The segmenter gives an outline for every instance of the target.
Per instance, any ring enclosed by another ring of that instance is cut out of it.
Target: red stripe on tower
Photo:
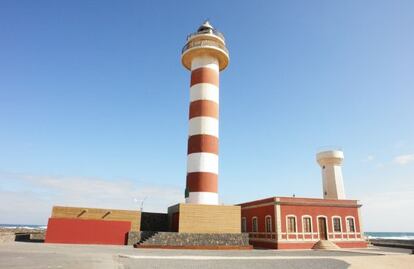
[[[185,67],[191,71],[189,121],[189,126],[187,166],[186,197],[186,203],[205,204],[218,204],[218,168],[219,112],[219,71],[225,69],[228,64],[229,58],[223,35],[215,30],[207,21],[196,32],[188,37],[187,42],[183,49],[182,56],[182,62]]]

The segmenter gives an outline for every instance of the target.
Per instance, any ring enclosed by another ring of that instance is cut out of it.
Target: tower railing
[[[229,54],[228,50],[225,46],[218,42],[213,40],[200,40],[196,41],[192,41],[188,43],[183,47],[182,52],[183,53],[187,50],[196,47],[217,47],[222,50],[227,54]]]
[[[224,35],[220,32],[214,29],[208,29],[200,31],[199,31],[191,34],[187,36],[187,40],[188,40],[197,35],[204,34],[212,34],[217,36],[223,40],[224,42],[225,40]]]

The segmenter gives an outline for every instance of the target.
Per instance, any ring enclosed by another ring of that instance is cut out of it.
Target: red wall
[[[275,228],[274,204],[260,207],[246,209],[242,209],[241,214],[241,218],[245,217],[246,219],[247,225],[247,232],[252,232],[252,219],[255,215],[258,219],[258,232],[265,232],[265,216],[270,215],[272,219],[272,232],[275,232]]]
[[[346,232],[346,217],[350,216],[354,217],[355,221],[355,231],[360,232],[358,213],[357,208],[351,207],[333,207],[325,206],[327,207],[317,206],[309,206],[287,205],[281,205],[281,219],[282,233],[286,231],[286,216],[291,214],[296,215],[297,219],[297,232],[302,233],[302,215],[310,215],[312,218],[312,228],[313,232],[318,232],[317,216],[322,215],[327,217],[327,227],[328,233],[332,233],[332,216],[340,216],[341,218],[342,232]]]
[[[93,220],[70,219],[58,218],[49,218],[46,234],[45,243],[60,243],[83,244],[102,244],[125,245],[127,240],[127,235],[131,228],[131,223],[128,221],[115,221]]]
[[[366,247],[366,242],[362,240],[362,236],[356,233],[360,233],[360,222],[358,214],[358,204],[356,200],[331,200],[311,198],[305,198],[279,197],[280,205],[281,231],[281,240],[277,240],[274,234],[250,234],[250,243],[256,247],[286,249],[311,249],[318,239],[317,234],[319,234],[318,227],[318,216],[326,217],[329,240],[333,240],[340,248]],[[258,232],[265,233],[265,216],[268,215],[272,216],[272,232],[274,232],[275,222],[276,221],[273,202],[276,198],[267,198],[265,199],[242,204],[242,218],[245,217],[247,221],[247,232],[252,232],[252,219],[254,216],[258,217]],[[297,224],[297,233],[289,234],[289,238],[287,238],[286,231],[286,215],[296,215]],[[313,235],[302,233],[302,215],[312,216],[312,225]],[[329,235],[333,229],[332,216],[340,216],[342,232]],[[346,228],[346,217],[353,217],[355,221],[355,233],[348,234]],[[259,206],[260,205],[272,203],[269,205]],[[285,240],[292,239],[293,241]]]
[[[299,242],[291,243],[293,242],[286,243],[278,242],[280,243],[261,241],[252,241],[254,242],[249,242],[256,248],[280,249],[310,249],[314,246],[315,242]],[[366,248],[368,244],[364,241],[350,241],[348,242],[335,242],[335,244],[339,246],[341,248]]]

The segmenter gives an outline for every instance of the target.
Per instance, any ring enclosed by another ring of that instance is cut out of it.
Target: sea
[[[365,232],[364,235],[370,239],[390,239],[409,240],[414,240],[414,232]],[[46,225],[42,225],[22,224],[0,224],[0,228],[13,229],[19,228],[32,229],[46,229],[47,227]]]
[[[19,228],[28,229],[45,229],[48,227],[45,225],[40,225],[22,224],[0,224],[0,228],[9,229],[15,229]]]
[[[408,240],[414,240],[414,232],[365,232],[364,235],[370,239],[389,239]]]

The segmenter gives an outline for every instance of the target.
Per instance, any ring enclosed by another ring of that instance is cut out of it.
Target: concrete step
[[[315,244],[312,248],[313,249],[324,249],[329,250],[340,249],[336,244],[331,241],[327,240],[321,240],[316,243]]]

